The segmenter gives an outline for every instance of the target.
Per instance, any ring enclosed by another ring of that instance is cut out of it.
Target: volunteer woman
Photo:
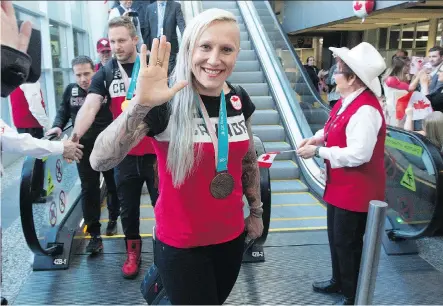
[[[173,88],[168,88],[167,75],[170,46],[163,35],[162,40],[154,39],[148,66],[142,61],[135,98],[130,105],[97,139],[90,161],[94,169],[108,169],[114,167],[144,135],[155,137],[154,144],[158,160],[160,196],[155,207],[156,227],[155,261],[172,304],[222,304],[228,297],[237,279],[242,259],[245,226],[251,239],[259,237],[263,229],[258,169],[250,121],[255,107],[245,91],[226,82],[234,68],[240,48],[240,31],[234,15],[224,10],[210,9],[196,16],[186,28],[177,58],[176,68],[172,75]],[[251,214],[244,221],[242,195],[247,196]],[[143,46],[140,59],[146,58],[146,46]]]
[[[354,303],[369,202],[373,200],[384,200],[385,187],[384,146],[386,134],[386,125],[380,104],[376,96],[381,96],[381,86],[378,76],[386,69],[384,59],[372,45],[364,42],[352,49],[329,47],[337,58],[338,66],[335,75],[337,90],[341,94],[341,98],[333,108],[324,128],[316,133],[312,138],[303,140],[297,152],[299,156],[306,159],[316,156],[324,159],[326,164],[326,183],[324,199],[327,203],[327,218],[328,234],[332,263],[332,279],[313,283],[314,291],[326,293],[343,293],[343,298],[336,304],[349,305]]]

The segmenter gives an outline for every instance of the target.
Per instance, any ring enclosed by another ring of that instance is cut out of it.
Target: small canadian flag
[[[261,155],[260,155],[258,159],[258,163],[259,167],[264,168],[270,168],[272,164],[273,160],[274,160],[278,153],[266,153]]]
[[[434,111],[430,102],[424,94],[420,92],[414,91],[407,94],[401,97],[397,100],[396,107],[396,116],[398,120],[402,120],[405,115],[405,110],[409,107],[413,109],[413,120],[422,120],[428,115]]]

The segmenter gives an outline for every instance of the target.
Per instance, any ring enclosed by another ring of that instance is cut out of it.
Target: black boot
[[[347,297],[343,297],[333,305],[354,305],[355,300],[356,299]]]
[[[8,305],[8,301],[5,299],[7,298],[1,297],[1,305]]]
[[[317,281],[312,284],[313,288],[314,291],[317,292],[330,294],[331,293],[339,293],[341,290],[340,285],[333,279],[329,280],[323,281]]]

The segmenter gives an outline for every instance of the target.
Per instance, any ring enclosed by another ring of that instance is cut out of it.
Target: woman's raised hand
[[[142,45],[140,56],[140,68],[136,90],[136,96],[138,104],[152,107],[161,105],[171,100],[173,96],[187,85],[187,81],[180,81],[175,84],[174,83],[172,88],[169,88],[168,83],[168,68],[171,48],[171,44],[166,41],[166,36],[163,35],[160,40],[156,38],[153,41],[149,59],[149,66],[147,63],[147,48],[145,44]]]

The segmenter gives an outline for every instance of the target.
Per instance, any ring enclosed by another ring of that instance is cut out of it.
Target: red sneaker
[[[133,279],[138,275],[140,267],[141,259],[141,242],[140,238],[135,240],[126,240],[127,258],[122,268],[123,277],[129,279]]]

